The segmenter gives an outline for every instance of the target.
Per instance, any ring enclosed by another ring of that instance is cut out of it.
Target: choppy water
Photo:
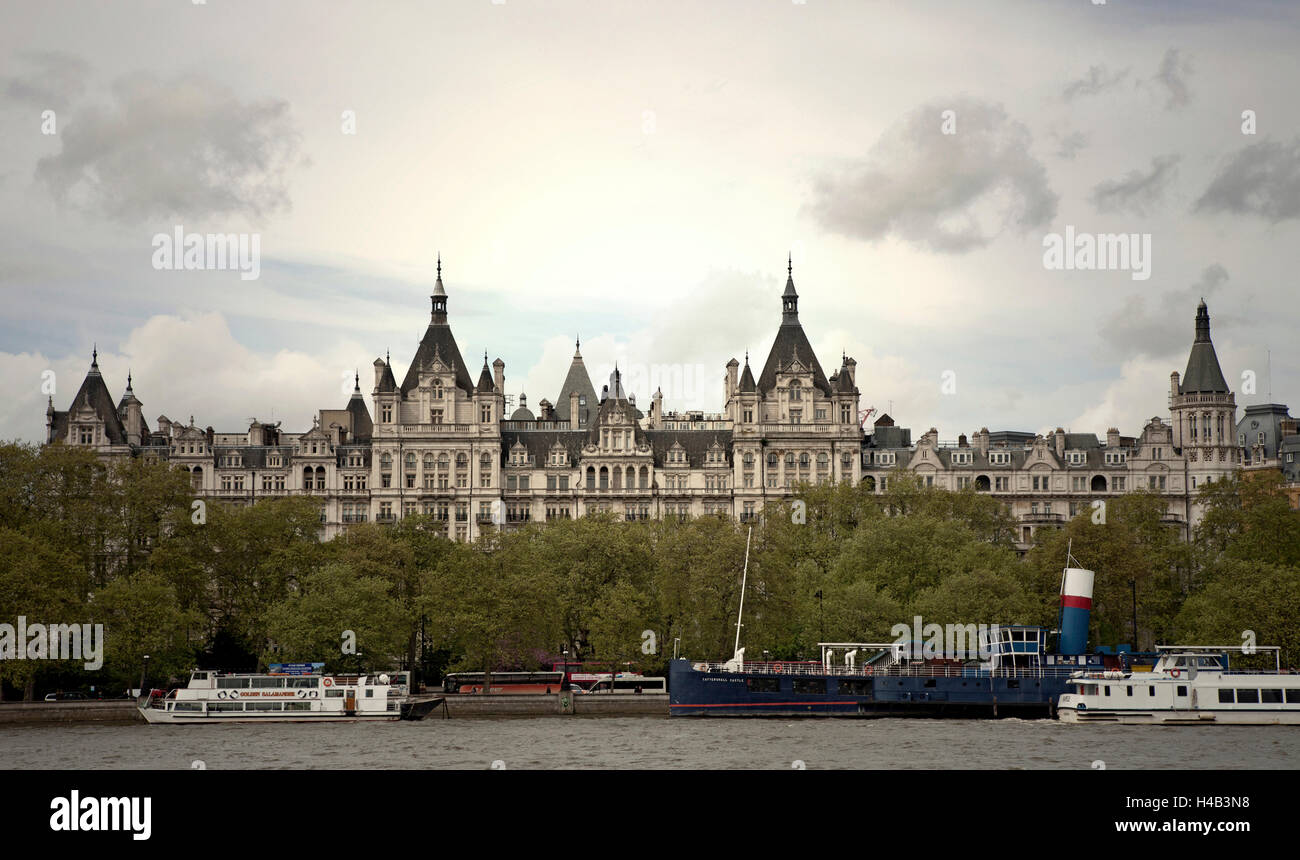
[[[1088,769],[1101,760],[1107,769],[1142,768],[1300,768],[1300,727],[1151,727],[1104,725],[1067,725],[1051,721],[881,719],[867,720],[693,719],[649,717],[542,717],[431,719],[420,723],[172,726],[129,725],[27,726],[0,728],[0,768],[77,769],[184,769],[201,760],[210,769],[269,768],[312,769],[488,768],[498,760],[508,769],[678,769],[792,768],[800,761],[808,768],[899,769],[915,768]]]

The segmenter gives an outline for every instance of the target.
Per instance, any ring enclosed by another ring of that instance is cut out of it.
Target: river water
[[[494,765],[508,769],[826,769],[1071,769],[1108,768],[1300,769],[1300,727],[1280,727],[1068,725],[1049,720],[809,719],[711,719],[652,717],[540,717],[431,719],[415,723],[168,726],[148,725],[9,726],[0,728],[0,769],[187,769],[200,762],[209,769],[274,768],[305,769],[488,769]]]

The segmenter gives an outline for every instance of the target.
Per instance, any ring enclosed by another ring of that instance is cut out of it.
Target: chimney
[[[987,455],[989,450],[989,441],[990,435],[986,426],[977,433],[978,448],[981,455]]]
[[[1112,427],[1107,430],[1107,447],[1111,449],[1120,447],[1120,434],[1117,428]]]
[[[494,374],[494,385],[496,393],[503,393],[505,389],[504,386],[504,370],[505,364],[499,357],[493,362]]]
[[[1064,429],[1058,426],[1054,433],[1054,446],[1057,457],[1063,457],[1065,452],[1065,446],[1066,442]]]
[[[248,432],[248,443],[250,446],[259,447],[264,444],[264,438],[262,425],[255,421],[250,424]]]
[[[846,359],[845,364],[847,366],[850,378],[852,384],[856,387],[856,360],[850,357]]]
[[[158,432],[169,439],[172,434],[172,426],[170,420],[164,415],[160,415],[157,420]]]
[[[377,392],[382,378],[385,365],[384,360],[377,358],[374,362],[374,390]]]
[[[578,429],[583,423],[579,414],[579,394],[575,391],[571,391],[569,401],[570,429]]]
[[[960,434],[958,438],[958,448],[969,448],[968,438],[965,434]]]
[[[734,357],[726,363],[726,385],[724,395],[724,402],[728,401],[736,394],[738,386],[737,380],[739,363]]]
[[[1171,401],[1171,406],[1174,399],[1179,395],[1179,374],[1176,370],[1171,373],[1171,389],[1170,393]]]

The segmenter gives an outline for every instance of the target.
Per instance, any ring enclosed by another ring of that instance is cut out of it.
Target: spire
[[[359,369],[354,369],[354,396],[360,396],[359,379]]]
[[[574,357],[578,359],[582,358],[581,357],[580,350],[580,336],[575,335],[575,350]]]
[[[132,383],[132,374],[130,368],[128,371],[128,380],[126,388],[126,394],[133,394]]]
[[[1180,388],[1180,393],[1229,393],[1229,389],[1220,367],[1210,334],[1210,321],[1207,306],[1203,298],[1198,305],[1195,321],[1195,334],[1186,369]]]
[[[788,256],[788,277],[782,297],[782,325],[799,325],[797,309],[798,296],[793,282],[792,269],[792,256]]]
[[[97,361],[97,344],[94,344],[92,351],[92,362],[89,373],[94,374],[99,374],[99,369]]]
[[[441,261],[439,252],[437,260],[437,275],[434,290],[431,296],[432,309],[431,316],[431,324],[447,324],[447,294],[441,276]]]

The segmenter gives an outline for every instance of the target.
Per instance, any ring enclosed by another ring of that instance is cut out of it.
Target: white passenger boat
[[[1057,716],[1064,722],[1106,722],[1130,724],[1220,724],[1249,725],[1300,724],[1300,674],[1281,671],[1279,648],[1258,646],[1247,649],[1240,646],[1159,646],[1160,657],[1150,672],[1076,672],[1067,683],[1074,689],[1060,696]],[[1274,669],[1232,669],[1228,660],[1231,652],[1260,653],[1273,656]]]
[[[295,675],[223,673],[196,669],[186,687],[174,689],[165,695],[140,700],[137,707],[148,723],[285,722],[324,722],[420,719],[443,700],[435,697],[409,697],[405,673],[371,675]]]

